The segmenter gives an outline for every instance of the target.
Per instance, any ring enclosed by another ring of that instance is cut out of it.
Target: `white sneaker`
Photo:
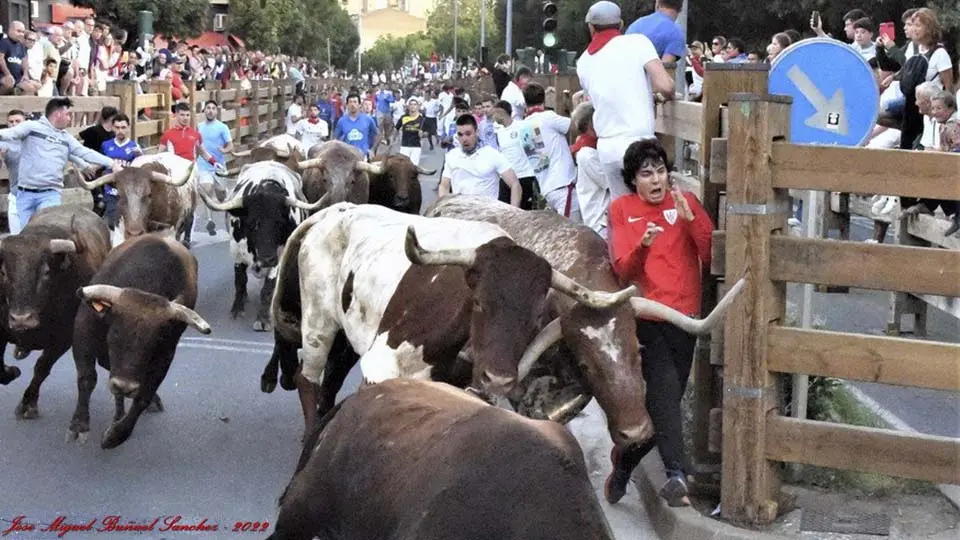
[[[788,219],[788,225],[791,227],[800,227],[801,223],[798,219],[792,217]]]

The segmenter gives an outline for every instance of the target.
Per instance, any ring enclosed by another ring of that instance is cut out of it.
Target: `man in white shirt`
[[[517,69],[513,80],[510,81],[504,89],[500,97],[501,100],[506,101],[511,105],[513,111],[511,116],[516,120],[524,120],[526,104],[523,94],[523,89],[531,81],[533,76],[529,67],[522,66]]]
[[[675,86],[673,78],[667,73],[651,41],[642,34],[621,35],[622,23],[620,9],[614,2],[603,0],[592,5],[585,19],[591,33],[591,42],[577,62],[577,71],[581,86],[587,93],[595,108],[593,123],[598,137],[597,149],[613,199],[630,191],[622,178],[622,158],[628,146],[634,141],[655,137],[654,91],[662,95],[659,99],[668,100],[674,98]]]
[[[308,154],[310,149],[314,146],[326,140],[329,136],[329,129],[327,123],[319,117],[319,106],[314,102],[309,105],[308,111],[308,117],[298,121],[295,127],[296,136],[300,139],[302,143],[303,151]]]
[[[491,114],[495,124],[495,133],[499,150],[506,158],[521,184],[522,194],[520,208],[526,210],[532,210],[534,201],[537,191],[535,186],[536,178],[533,167],[528,159],[524,148],[523,135],[525,128],[523,121],[515,121],[512,117],[512,107],[508,102],[501,100],[493,105]],[[503,202],[510,202],[510,192],[506,185],[501,182],[499,199]]]
[[[302,107],[304,103],[304,98],[302,94],[296,94],[294,98],[293,102],[287,110],[286,115],[286,133],[292,136],[296,136],[296,125],[303,116],[303,111]]]
[[[482,196],[497,200],[499,193],[499,181],[501,177],[511,189],[510,203],[514,206],[520,206],[522,190],[515,174],[506,159],[499,151],[487,146],[478,146],[477,122],[471,114],[459,116],[456,122],[457,136],[461,146],[447,153],[437,196],[441,198],[451,193]]]
[[[525,87],[523,92],[526,104],[526,117],[523,122],[526,128],[529,157],[534,164],[534,169],[541,193],[547,203],[553,210],[577,223],[582,221],[576,190],[577,171],[566,139],[571,123],[570,118],[562,117],[555,112],[545,110],[545,90],[540,84],[532,83]]]
[[[579,105],[571,114],[571,120],[577,128],[579,135],[572,151],[577,165],[577,177],[576,190],[584,224],[591,228],[603,238],[607,239],[607,214],[610,203],[610,193],[596,148],[597,137],[592,124],[594,108],[592,103],[586,102]]]

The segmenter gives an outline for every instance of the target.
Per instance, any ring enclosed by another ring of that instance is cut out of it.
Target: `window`
[[[222,13],[214,14],[213,21],[213,29],[216,31],[222,31],[226,29],[226,19],[227,15]]]

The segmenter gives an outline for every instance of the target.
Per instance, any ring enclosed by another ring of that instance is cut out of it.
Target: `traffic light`
[[[557,42],[556,34],[555,34],[558,24],[556,16],[558,11],[557,4],[552,1],[548,0],[543,2],[543,6],[542,10],[544,18],[543,25],[544,34],[542,40],[544,47],[551,48],[555,46]]]

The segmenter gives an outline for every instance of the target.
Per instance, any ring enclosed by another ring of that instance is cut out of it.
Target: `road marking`
[[[858,388],[848,383],[843,383],[846,388],[861,404],[869,409],[886,423],[896,430],[917,433],[919,432],[892,412],[881,405],[876,401]]]
[[[182,337],[180,341],[193,342],[218,343],[228,345],[246,345],[259,346],[271,348],[274,346],[272,342],[233,340],[218,338],[210,338],[189,336],[187,337]]]
[[[245,348],[217,345],[212,345],[199,343],[181,342],[178,346],[178,348],[184,348],[199,349],[219,351],[237,352],[244,353],[254,353],[268,355],[268,356],[272,354],[272,349],[258,348]]]

